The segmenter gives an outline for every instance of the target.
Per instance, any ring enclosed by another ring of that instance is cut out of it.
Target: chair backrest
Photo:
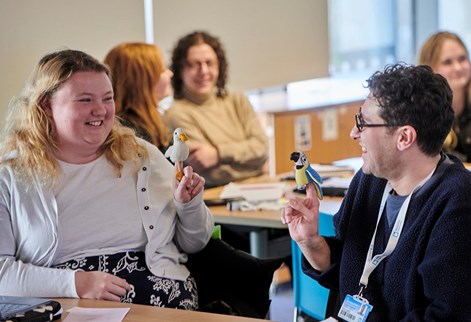
[[[322,320],[325,319],[326,312],[330,291],[302,272],[301,263],[302,253],[295,241],[292,241],[292,269],[293,283],[294,305],[295,309],[299,310],[318,320]],[[333,223],[333,216],[325,213],[320,213],[319,222],[319,231],[322,236],[333,236],[335,233]]]
[[[283,264],[284,258],[261,259],[243,251],[234,248],[222,240],[211,238],[207,245],[199,252],[187,255],[189,259],[186,265],[195,279],[198,286],[199,304],[201,311],[223,314],[237,315],[262,319],[266,317],[270,304],[269,292],[274,272]]]

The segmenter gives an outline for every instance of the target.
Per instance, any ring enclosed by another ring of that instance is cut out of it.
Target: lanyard
[[[360,281],[360,289],[359,296],[362,296],[363,289],[367,288],[369,276],[382,260],[389,256],[395,249],[401,234],[408,208],[412,195],[430,179],[435,171],[435,168],[431,173],[416,186],[406,199],[400,209],[396,219],[386,247],[383,253],[376,255],[372,258],[375,239],[381,217],[389,194],[392,188],[389,182],[387,183],[383,193],[383,195],[379,211],[376,227],[370,243],[364,268]]]

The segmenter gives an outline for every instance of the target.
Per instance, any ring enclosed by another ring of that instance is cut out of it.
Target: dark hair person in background
[[[207,187],[224,185],[232,181],[253,177],[263,173],[265,164],[268,158],[268,140],[250,103],[244,95],[228,93],[225,88],[227,77],[227,62],[224,51],[219,39],[205,32],[197,31],[180,38],[173,51],[171,68],[174,73],[172,80],[175,100],[165,115],[165,120],[172,130],[181,126],[189,137],[190,155],[186,162],[205,178]]]
[[[282,221],[287,223],[291,235],[303,252],[303,271],[322,284],[340,291],[340,300],[352,305],[343,305],[339,313],[340,318],[350,315],[360,317],[350,308],[370,303],[368,321],[468,321],[471,314],[471,301],[468,295],[471,285],[468,274],[471,270],[471,261],[464,260],[469,256],[471,217],[471,174],[456,157],[441,152],[443,142],[451,127],[454,117],[452,106],[452,92],[445,78],[433,72],[429,66],[407,66],[399,64],[387,67],[383,72],[376,72],[366,81],[370,92],[355,118],[356,124],[349,135],[361,145],[363,165],[353,179],[339,211],[334,218],[336,237],[320,237],[318,230],[319,203],[312,183],[307,186],[307,199],[291,199],[282,212]]]

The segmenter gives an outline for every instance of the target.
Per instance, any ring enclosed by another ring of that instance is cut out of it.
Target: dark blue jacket
[[[459,160],[452,156],[445,158],[429,181],[413,195],[408,210],[404,227],[396,248],[392,254],[380,263],[370,276],[368,287],[364,292],[364,297],[374,306],[367,321],[471,321],[471,172],[465,169]],[[322,274],[314,270],[303,257],[303,269],[305,273],[329,288],[339,290],[341,303],[347,294],[355,295],[359,292],[359,282],[364,266],[368,248],[375,228],[380,203],[386,181],[364,173],[360,170],[355,176],[339,211],[334,218],[336,237],[326,239],[331,248],[332,266]]]

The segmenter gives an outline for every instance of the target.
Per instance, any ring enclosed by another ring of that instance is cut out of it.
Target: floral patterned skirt
[[[198,310],[198,296],[195,279],[190,276],[184,281],[175,280],[166,278],[158,277],[152,274],[147,267],[145,261],[145,252],[138,252],[131,251],[110,255],[104,255],[80,258],[74,259],[58,265],[55,268],[89,271],[100,271],[109,273],[125,279],[133,288],[122,298],[120,302],[129,303],[151,305],[162,307],[190,310]]]

